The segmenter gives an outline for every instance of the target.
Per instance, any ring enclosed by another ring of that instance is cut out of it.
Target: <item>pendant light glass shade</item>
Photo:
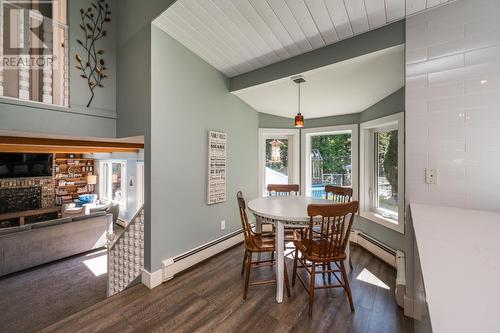
[[[304,118],[302,114],[298,113],[295,117],[295,127],[300,128],[304,127]]]
[[[298,84],[298,112],[296,116],[295,117],[294,125],[296,128],[300,128],[304,127],[304,118],[302,114],[301,113],[301,91],[300,87],[301,83],[305,82],[304,78],[301,76],[293,78],[292,79],[296,84]]]

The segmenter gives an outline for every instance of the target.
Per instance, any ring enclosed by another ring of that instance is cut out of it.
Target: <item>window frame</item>
[[[272,139],[287,138],[292,144],[291,155],[291,159],[289,159],[289,183],[300,184],[300,130],[292,128],[288,129],[266,128],[259,128],[259,139],[258,150],[259,154],[258,159],[258,170],[259,184],[258,188],[259,192],[259,197],[263,197],[267,196],[267,190],[265,187],[265,170],[266,148],[266,139]]]
[[[67,37],[62,43],[66,46],[60,47],[58,43],[57,52],[54,45],[53,51],[53,55],[64,54],[63,60],[68,62],[61,65],[62,77],[62,84],[60,89],[62,104],[55,104],[54,99],[55,83],[56,83],[54,66],[50,75],[52,84],[51,102],[47,102],[42,100],[33,100],[32,86],[32,82],[33,75],[41,75],[37,72],[33,73],[31,67],[28,67],[29,75],[28,81],[29,83],[29,98],[24,98],[20,96],[14,97],[5,95],[5,90],[6,78],[3,74],[3,80],[0,84],[0,103],[23,106],[33,108],[40,108],[49,110],[66,111],[71,110],[70,97],[70,87],[69,82],[71,73],[70,58],[70,50],[69,46],[70,42],[69,31],[70,31],[69,16],[69,0],[63,0],[64,3],[56,8],[59,12],[56,11],[56,14],[61,14],[61,11],[65,14],[57,17],[59,19],[46,17],[30,10],[29,15],[29,19],[42,17],[51,20],[56,25],[63,28],[65,30]],[[0,29],[0,38],[5,44],[5,35],[9,33],[2,26]],[[0,0],[0,16],[4,16],[3,7],[5,1]],[[39,94],[43,94],[43,84],[38,88]],[[11,3],[10,6],[15,6],[21,9],[26,9]],[[3,50],[0,50],[0,59],[3,55]],[[55,32],[54,28],[52,37],[54,38]],[[0,66],[0,71],[6,70]]]
[[[303,195],[310,196],[311,178],[311,171],[310,154],[306,153],[311,151],[311,136],[327,135],[331,135],[349,133],[351,134],[351,155],[352,177],[353,200],[357,200],[358,196],[358,174],[359,170],[358,157],[358,150],[359,146],[358,141],[358,124],[348,124],[350,125],[328,126],[329,127],[310,128],[301,130],[301,167],[302,171],[301,192]]]
[[[100,177],[99,186],[99,199],[105,201],[119,204],[121,208],[126,209],[127,207],[127,161],[121,160],[105,160],[99,162],[99,173]],[[122,201],[117,201],[109,198],[110,194],[112,198],[112,163],[121,164],[121,170],[122,176],[121,181]]]
[[[404,173],[405,164],[404,149],[405,144],[404,137],[404,113],[400,112],[392,115],[361,123],[360,126],[360,166],[361,170],[360,175],[360,216],[398,232],[404,234],[405,200],[404,184],[405,186]],[[376,152],[375,133],[387,130],[395,130],[398,129],[398,221],[382,216],[375,206],[375,193],[376,169],[377,169],[375,156]]]

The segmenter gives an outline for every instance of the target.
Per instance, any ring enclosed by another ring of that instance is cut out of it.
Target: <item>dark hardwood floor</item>
[[[107,295],[107,275],[105,271],[102,275],[96,276],[85,263],[98,265],[106,262],[106,249],[96,251],[68,258],[0,278],[0,333],[6,333],[35,332],[45,327],[61,320],[90,306],[106,299]]]
[[[292,297],[279,304],[275,303],[275,286],[258,286],[250,288],[246,302],[242,300],[243,280],[240,274],[244,246],[238,246],[201,264],[153,290],[149,290],[142,285],[138,285],[104,301],[69,317],[43,330],[45,332],[245,332],[413,332],[413,321],[403,316],[403,312],[394,301],[395,270],[361,248],[352,246],[354,270],[350,277],[356,312],[351,314],[346,295],[339,289],[317,290],[313,318],[308,318],[308,295],[299,283],[292,290]],[[255,274],[251,278],[264,278],[273,275],[272,270],[268,267]],[[288,265],[291,274],[291,259]],[[361,280],[370,281],[378,285],[365,282]],[[319,276],[318,283],[323,277]]]

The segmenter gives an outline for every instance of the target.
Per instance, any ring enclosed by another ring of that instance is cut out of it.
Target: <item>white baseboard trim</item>
[[[151,273],[144,269],[141,276],[141,280],[144,285],[150,289],[152,289],[158,286],[162,283],[171,279],[177,274],[200,262],[209,258],[227,249],[240,243],[244,240],[242,231],[238,231],[202,245],[196,248],[172,258],[168,258],[162,261],[162,268]]]
[[[162,261],[163,275],[163,281],[167,281],[173,278],[177,274],[196,264],[213,256],[244,241],[243,233],[239,231],[232,236],[228,235],[198,247],[192,250],[173,258],[169,258]]]
[[[160,269],[151,273],[146,270],[143,270],[141,276],[141,280],[144,285],[150,289],[152,289],[158,286],[163,282],[162,279],[162,270]]]

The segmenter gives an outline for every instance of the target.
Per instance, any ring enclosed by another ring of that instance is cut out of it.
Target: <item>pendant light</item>
[[[301,113],[301,87],[300,89],[301,83],[302,83],[306,82],[303,76],[296,76],[298,77],[293,77],[292,79],[298,86],[298,112],[296,116],[295,117],[295,121],[294,123],[295,127],[300,128],[304,127],[304,118],[302,114]]]

